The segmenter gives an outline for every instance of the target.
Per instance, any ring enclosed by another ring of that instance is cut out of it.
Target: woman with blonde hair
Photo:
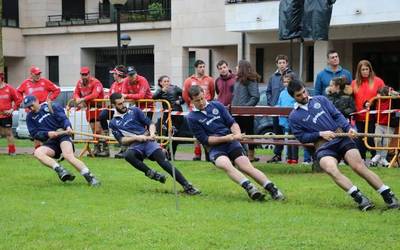
[[[368,60],[361,60],[358,64],[356,73],[355,80],[353,80],[351,85],[353,89],[354,100],[355,102],[356,112],[362,111],[370,106],[369,100],[374,97],[378,94],[378,90],[385,85],[384,81],[380,78],[376,76],[371,64]],[[366,112],[355,114],[356,125],[358,132],[363,133],[365,132],[365,128]],[[360,137],[360,140],[357,140],[357,145],[363,159],[366,160],[366,153],[367,149]],[[375,129],[375,122],[372,118],[368,124],[368,133],[374,133]],[[368,144],[374,147],[374,142],[373,138],[368,138]],[[371,150],[372,157],[376,154],[375,150]]]

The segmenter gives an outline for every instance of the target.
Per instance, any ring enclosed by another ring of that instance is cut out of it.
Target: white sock
[[[61,166],[57,163],[55,163],[52,167],[53,171],[54,170],[58,167],[59,167]]]
[[[347,192],[350,196],[353,192],[358,190],[358,188],[357,187],[353,185]]]
[[[246,178],[243,179],[239,181],[241,182],[239,182],[242,187],[243,183],[247,182],[245,181],[250,181]]]
[[[268,184],[273,183],[269,180],[267,180],[263,185],[264,189]]]
[[[86,167],[84,167],[80,172],[81,176],[82,175],[89,173],[91,171]]]
[[[378,190],[377,188],[377,192],[380,194],[386,190],[391,188],[390,187],[383,184]]]

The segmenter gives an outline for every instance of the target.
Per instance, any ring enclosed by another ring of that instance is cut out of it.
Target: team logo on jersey
[[[212,111],[213,116],[214,115],[218,115],[219,114],[219,110],[216,108],[215,107]]]
[[[48,106],[45,106],[44,109],[44,111],[48,113],[49,111],[49,110]]]
[[[317,102],[318,103],[315,103],[313,107],[315,108],[313,109],[320,109],[321,108],[321,104]]]

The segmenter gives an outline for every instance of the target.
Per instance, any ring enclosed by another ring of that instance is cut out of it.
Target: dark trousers
[[[366,152],[369,150],[371,152],[372,158],[376,153],[376,151],[367,149],[365,145],[362,137],[359,137],[356,141],[357,148],[359,149],[361,156],[365,161],[366,157]],[[364,133],[365,131],[365,121],[356,121],[356,123],[357,131],[360,133]],[[370,120],[368,124],[368,133],[370,133],[374,134],[375,132],[375,122],[374,120]],[[367,141],[369,145],[373,147],[375,146],[374,142],[374,138],[370,137],[368,137]]]
[[[279,117],[273,117],[273,130],[274,134],[279,135],[283,135],[284,133],[283,129],[279,124]],[[284,146],[282,145],[275,145],[274,152],[275,155],[277,155],[281,156]]]

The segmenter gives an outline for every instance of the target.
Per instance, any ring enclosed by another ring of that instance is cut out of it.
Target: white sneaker
[[[384,158],[381,158],[379,162],[380,165],[382,165],[382,167],[389,167],[390,163]]]
[[[380,159],[380,155],[378,154],[377,154],[370,160],[369,165],[371,167],[377,167],[378,163]]]
[[[340,166],[345,166],[346,164],[342,159],[339,163]]]

